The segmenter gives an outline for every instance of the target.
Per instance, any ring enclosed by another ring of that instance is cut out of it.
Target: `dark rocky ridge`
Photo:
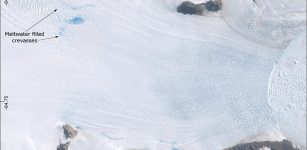
[[[63,131],[66,139],[69,140],[74,138],[78,135],[78,131],[74,129],[74,128],[67,124],[66,124],[62,126],[63,130]],[[69,141],[63,144],[61,144],[57,146],[57,150],[68,150],[70,143]]]
[[[222,6],[222,1],[220,0],[215,0],[213,1],[211,0],[205,3],[195,4],[191,2],[187,1],[182,2],[177,8],[177,12],[180,13],[194,15],[204,15],[206,11],[207,13],[208,11],[215,12],[221,10]]]
[[[209,11],[216,12],[220,10],[221,10],[222,6],[222,1],[221,0],[217,0],[213,1],[211,0],[203,4],[205,5],[207,10]]]
[[[177,12],[179,13],[188,14],[193,15],[191,14],[199,15],[203,15],[204,12],[206,8],[205,9],[205,5],[201,4],[195,4],[191,2],[187,1],[183,1],[185,2],[182,2],[180,6],[177,7]]]
[[[78,133],[77,130],[76,130],[69,125],[67,124],[66,123],[63,127],[64,134],[67,139],[69,138],[73,138],[77,136]]]
[[[57,148],[57,150],[68,150],[70,143],[71,142],[66,142],[68,143],[58,145]]]
[[[297,148],[293,147],[293,145],[290,141],[286,140],[282,140],[284,141],[269,141],[255,142],[239,144],[229,148],[223,149],[226,150],[258,150],[265,147],[270,148],[272,150],[300,150]]]

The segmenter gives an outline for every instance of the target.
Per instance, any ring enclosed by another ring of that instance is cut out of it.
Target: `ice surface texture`
[[[247,38],[264,45],[277,48],[286,48],[291,41],[296,35],[305,30],[306,22],[306,0],[269,0],[271,1],[263,0],[258,0],[254,1],[250,0],[223,0],[223,17],[228,24],[236,31]]]
[[[60,0],[10,0],[10,7],[2,7],[2,31],[22,31],[53,10],[58,7],[58,12],[32,30],[45,31],[47,35],[55,36],[59,32],[63,33],[60,38],[29,45],[11,44],[7,38],[2,44],[2,92],[12,97],[9,112],[2,112],[2,134],[4,135],[2,149],[7,150],[55,150],[59,142],[58,125],[65,123],[78,127],[78,136],[70,144],[70,150],[95,150],[134,149],[167,150],[175,149],[184,150],[217,150],[231,146],[246,137],[268,131],[285,133],[286,137],[299,144],[304,137],[303,132],[290,132],[295,127],[302,131],[301,123],[291,121],[298,117],[296,111],[284,112],[277,106],[289,102],[288,96],[282,96],[280,101],[268,96],[268,89],[272,76],[272,70],[283,54],[283,49],[275,48],[286,47],[293,38],[295,33],[301,29],[300,21],[289,24],[285,27],[272,23],[260,18],[262,26],[253,26],[257,20],[248,18],[255,8],[253,1],[231,0],[223,3],[223,17],[186,16],[175,11],[181,1],[174,0],[100,0],[76,1]],[[82,16],[84,23],[72,26],[66,21],[76,16]],[[290,83],[302,82],[291,76],[283,76],[295,81]],[[268,34],[278,26],[278,34]],[[293,92],[295,101],[302,94]],[[257,1],[257,5],[275,3]],[[301,10],[299,2],[292,7]],[[280,91],[274,84],[270,84],[276,92]],[[291,33],[279,37],[280,33]],[[301,115],[299,120],[303,120],[305,116]],[[302,105],[299,111],[306,109]],[[287,22],[289,17],[281,20]],[[254,28],[247,28],[250,24]],[[301,69],[295,68],[300,73]]]

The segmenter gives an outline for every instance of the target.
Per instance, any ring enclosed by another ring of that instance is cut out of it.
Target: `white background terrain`
[[[8,5],[1,4],[1,76],[1,98],[5,95],[9,96],[9,110],[1,109],[2,136],[2,150],[55,150],[63,140],[59,127],[66,123],[78,129],[79,135],[71,141],[70,150],[120,150],[137,149],[160,150],[218,150],[234,145],[246,138],[258,135],[269,135],[258,140],[278,140],[285,138],[302,147],[306,144],[306,26],[306,0],[257,0],[257,4],[250,0],[224,0],[222,10],[217,17],[185,15],[176,12],[176,7],[183,1],[176,0],[8,0]],[[45,32],[45,37],[59,35],[59,38],[41,41],[35,44],[14,44],[11,37],[4,36],[4,32],[22,32],[55,9],[59,10],[29,31]]]

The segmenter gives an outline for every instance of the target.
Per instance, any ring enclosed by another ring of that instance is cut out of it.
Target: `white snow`
[[[269,141],[280,141],[280,142],[286,139],[286,137],[279,131],[275,131],[271,130],[271,131],[260,132],[255,135],[252,136],[241,141],[240,143],[250,143],[254,142]]]
[[[247,11],[254,11],[252,3],[242,0],[230,0],[235,3],[225,3],[222,17],[191,16],[176,13],[176,7],[180,4],[181,0],[89,0],[85,1],[79,0],[9,0],[9,6],[1,5],[1,26],[1,51],[2,96],[9,95],[9,111],[2,110],[2,150],[54,150],[63,139],[58,127],[65,122],[79,129],[79,135],[71,143],[70,150],[118,150],[122,149],[185,150],[221,149],[230,146],[247,137],[268,131],[279,131],[296,143],[305,144],[302,140],[305,136],[301,121],[307,117],[302,112],[306,110],[305,105],[300,105],[306,97],[303,89],[296,89],[306,86],[302,78],[305,72],[303,64],[306,60],[302,51],[305,36],[301,36],[288,46],[288,41],[292,41],[296,32],[306,30],[302,27],[305,23],[305,8],[297,8],[301,1],[294,5],[290,10],[299,10],[293,26],[284,28],[280,26],[283,22],[274,22],[276,26],[269,26],[264,18],[259,19],[265,26],[257,26],[251,30],[241,31],[239,24],[233,24]],[[58,39],[42,41],[36,44],[12,44],[10,38],[4,36],[4,32],[23,31],[57,7],[56,13],[31,30],[45,32],[46,36],[61,35]],[[69,20],[74,17],[81,17],[85,21],[81,24],[70,24]],[[289,73],[278,79],[275,74],[281,69]],[[270,29],[277,26],[279,32],[274,37]],[[284,69],[289,60],[295,61],[291,68]],[[283,92],[283,86],[290,88],[291,94]],[[294,104],[289,110],[283,111],[287,104]],[[267,34],[260,38],[261,30]],[[281,47],[288,47],[285,52]],[[242,12],[238,10],[246,6]],[[262,0],[259,4],[266,5]],[[292,19],[286,17],[281,20]],[[240,4],[233,9],[235,4]],[[242,17],[242,23],[246,17]]]
[[[271,149],[267,147],[263,147],[263,148],[258,149],[260,150],[271,150]]]

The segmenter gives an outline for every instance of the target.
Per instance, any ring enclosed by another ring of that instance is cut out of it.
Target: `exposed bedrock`
[[[205,5],[207,10],[209,11],[216,12],[220,10],[221,10],[222,6],[222,0],[217,0],[213,1],[211,0],[203,4]]]
[[[78,131],[69,125],[67,124],[66,124],[62,126],[63,132],[64,135],[67,141],[67,142],[59,144],[57,147],[57,150],[68,150],[70,144],[70,140],[74,138],[78,135]]]
[[[222,2],[221,0],[217,0],[213,1],[211,0],[205,3],[195,4],[189,1],[185,1],[180,4],[177,8],[177,12],[180,13],[194,15],[202,15],[207,14],[205,13],[209,11],[213,12],[216,12],[220,10],[221,10],[222,6]]]
[[[78,133],[79,132],[70,126],[71,125],[65,124],[63,127],[64,134],[67,139],[70,138],[72,139],[73,138],[77,136]]]
[[[68,150],[70,142],[66,142],[68,143],[58,145],[57,148],[57,150]]]
[[[223,149],[226,150],[268,150],[266,149],[273,150],[299,150],[299,148],[294,147],[292,143],[291,142],[287,140],[282,140],[284,141],[269,141],[255,142],[240,144],[234,146],[229,148]]]

